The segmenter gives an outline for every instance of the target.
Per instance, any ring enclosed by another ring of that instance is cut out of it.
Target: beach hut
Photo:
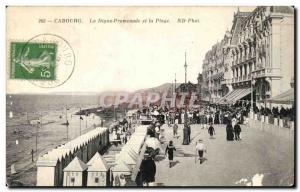
[[[116,156],[116,163],[119,160],[121,160],[127,164],[129,167],[131,171],[133,168],[136,164],[136,160],[132,154],[127,152],[128,151],[122,151],[117,155]]]
[[[46,153],[43,157],[39,157],[39,158],[36,164],[37,168],[37,182],[36,186],[58,186],[58,183],[56,183],[55,179],[57,176],[56,170],[56,166],[58,162],[57,160],[54,160],[49,157]]]
[[[111,179],[113,186],[124,186],[125,176],[130,176],[132,174],[132,170],[131,169],[124,161],[120,160],[118,160],[117,162],[116,160],[116,165],[112,168],[112,172]]]
[[[36,164],[37,168],[37,186],[63,186],[63,170],[76,156],[84,162],[88,162],[91,158],[101,147],[106,147],[100,145],[105,145],[109,144],[105,142],[101,143],[101,134],[107,137],[108,133],[108,129],[103,127],[98,127],[66,143],[61,145],[56,148],[51,150],[39,157],[39,158]]]
[[[88,166],[77,157],[75,157],[71,162],[64,170],[64,181],[63,186],[86,186],[87,176],[87,172]]]
[[[125,145],[122,149],[122,151],[128,152],[135,160],[138,158],[139,154],[134,151],[131,146],[127,145]]]
[[[97,152],[91,159],[87,164],[88,166],[88,173],[87,186],[110,186],[110,168],[107,164],[105,159]]]

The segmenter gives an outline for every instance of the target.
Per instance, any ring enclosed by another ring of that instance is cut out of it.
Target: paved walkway
[[[246,126],[242,126],[241,141],[226,141],[225,125],[215,125],[216,134],[215,139],[210,139],[206,129],[201,129],[201,125],[191,125],[191,135],[192,141],[190,145],[182,145],[183,125],[179,125],[178,133],[180,138],[173,138],[173,130],[165,125],[163,126],[165,138],[162,148],[165,149],[169,140],[173,140],[177,150],[174,157],[175,165],[169,169],[168,163],[168,159],[163,157],[157,163],[156,182],[166,186],[238,186],[253,185],[252,179],[258,178],[254,185],[272,186],[284,186],[293,184],[294,174],[294,145],[293,140],[289,140],[277,137],[268,133],[253,129]],[[195,160],[195,143],[199,138],[203,139],[207,147],[207,153],[203,156],[208,159],[202,164]]]

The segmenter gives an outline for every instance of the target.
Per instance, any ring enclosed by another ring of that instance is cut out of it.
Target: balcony
[[[224,79],[222,80],[221,81],[221,85],[224,85],[229,84],[233,81],[230,79]]]
[[[217,91],[221,89],[223,87],[220,85],[213,85],[212,88],[213,91]]]
[[[234,77],[233,79],[232,77],[232,83],[234,83],[238,82],[238,77]]]
[[[248,81],[252,80],[251,79],[251,74],[246,74],[248,75],[243,75],[238,77],[232,78],[232,83],[238,83]]]
[[[281,77],[281,69],[279,68],[264,68],[260,69],[256,69],[255,71],[252,71],[252,72],[254,78],[269,77]]]

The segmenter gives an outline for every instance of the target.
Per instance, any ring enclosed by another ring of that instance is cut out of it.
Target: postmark
[[[40,34],[35,36],[27,41],[14,41],[10,43],[10,78],[17,80],[27,80],[34,85],[45,88],[51,88],[59,86],[65,83],[71,76],[74,70],[75,64],[75,57],[74,52],[68,41],[61,37],[57,35],[53,34]]]

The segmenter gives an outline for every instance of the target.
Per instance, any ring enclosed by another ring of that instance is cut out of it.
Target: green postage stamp
[[[55,80],[55,76],[56,56],[57,47],[56,43],[48,43],[26,42],[11,42],[10,62],[11,66],[10,77],[14,79],[23,79],[46,80]]]

